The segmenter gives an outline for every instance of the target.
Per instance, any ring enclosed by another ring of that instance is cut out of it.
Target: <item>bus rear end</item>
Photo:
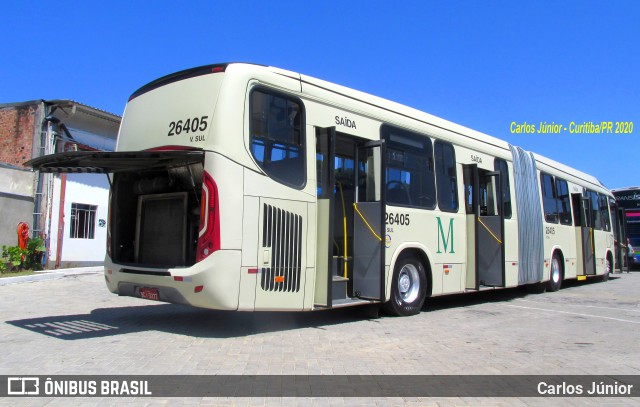
[[[63,153],[32,160],[30,164],[42,172],[101,172],[110,174],[111,183],[105,275],[106,284],[111,292],[121,295],[217,309],[237,309],[240,261],[238,250],[224,250],[221,241],[220,218],[220,190],[214,174],[224,174],[224,165],[218,154],[211,150],[212,126],[218,96],[224,80],[226,65],[213,65],[176,73],[154,81],[134,92],[125,109],[115,152],[81,152]],[[223,192],[242,196],[242,188]]]

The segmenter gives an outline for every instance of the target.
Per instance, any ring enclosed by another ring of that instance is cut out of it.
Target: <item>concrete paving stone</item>
[[[560,292],[532,295],[512,290],[428,301],[427,310],[414,317],[365,319],[352,309],[313,313],[231,313],[197,309],[116,296],[107,292],[100,274],[68,276],[60,279],[0,286],[0,298],[12,307],[0,307],[0,347],[3,352],[0,374],[223,374],[594,374],[640,374],[637,346],[640,336],[640,273],[631,273],[604,283],[570,283]],[[485,399],[377,399],[348,397],[343,399],[295,399],[293,405],[555,405],[563,401],[568,405],[640,405],[639,400],[619,398],[597,399],[576,398],[560,399],[539,398]],[[136,399],[118,398],[125,405],[250,405],[280,405],[283,399]],[[101,331],[54,335],[55,325],[76,328],[78,321],[108,327]],[[41,405],[69,405],[62,402],[83,403],[78,399],[30,399]],[[91,399],[86,402],[109,406],[113,399]],[[4,399],[0,405],[12,405],[27,399]]]

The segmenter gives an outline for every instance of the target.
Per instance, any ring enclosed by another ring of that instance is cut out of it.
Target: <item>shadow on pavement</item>
[[[177,334],[201,337],[223,338],[245,336],[268,332],[281,331],[304,328],[314,328],[321,329],[325,326],[354,322],[377,317],[377,307],[366,306],[311,312],[251,312],[217,311],[170,304],[95,309],[89,314],[65,315],[6,321],[7,324],[59,339],[74,340],[118,335],[148,331],[160,331]]]
[[[118,335],[148,331],[158,331],[204,338],[226,338],[305,328],[323,329],[327,326],[336,325],[378,318],[378,305],[371,305],[311,312],[245,312],[208,310],[179,305],[162,303],[138,306],[94,309],[90,314],[62,315],[7,321],[8,324],[37,333],[64,340],[75,340]],[[433,298],[426,301],[422,311],[437,311],[457,307],[466,307],[484,303],[508,301],[532,295],[525,287],[491,290]],[[594,279],[585,282],[563,281],[563,289],[572,289],[587,284],[598,283]]]

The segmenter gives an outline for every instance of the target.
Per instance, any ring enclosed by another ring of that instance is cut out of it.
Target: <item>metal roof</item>
[[[50,100],[38,99],[40,100],[35,100],[20,102],[0,103],[0,108],[11,107],[19,107],[39,104],[43,103],[47,105],[54,105],[62,107],[65,106],[74,106],[81,109],[85,113],[90,114],[103,119],[116,122],[120,122],[121,116],[116,114],[105,111],[105,110],[94,107],[69,99],[56,99]]]

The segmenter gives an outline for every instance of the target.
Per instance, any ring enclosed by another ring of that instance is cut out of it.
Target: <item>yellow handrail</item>
[[[491,235],[499,244],[502,244],[502,242],[487,226],[481,221],[480,217],[477,217],[478,221]]]
[[[381,237],[375,232],[371,226],[357,207],[357,205],[354,201],[353,205],[355,210],[361,218],[370,231],[373,235],[378,241],[382,241]]]

